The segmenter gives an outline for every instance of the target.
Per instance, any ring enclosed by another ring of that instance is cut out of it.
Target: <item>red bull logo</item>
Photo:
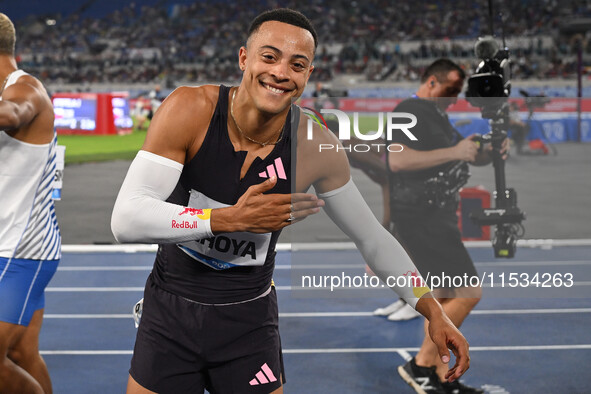
[[[413,285],[413,287],[420,287],[425,285],[417,270],[413,271],[406,271],[408,272],[402,275],[405,276],[409,276],[410,273],[411,282]]]
[[[422,278],[419,274],[417,270],[414,271],[406,271],[408,272],[402,275],[409,277],[411,283],[413,288],[413,293],[417,299],[418,298],[431,291],[426,285]]]
[[[171,227],[171,228],[180,229],[197,229],[198,227],[198,221],[191,221],[193,222],[185,221],[181,221],[177,222],[176,220],[172,220]]]
[[[183,211],[179,213],[179,217],[180,216],[187,214],[191,215],[192,216],[199,215],[203,215],[203,209],[199,209],[186,207]]]
[[[199,209],[195,208],[185,207],[183,211],[181,211],[178,215],[180,216],[185,215],[196,216],[200,219],[201,219],[205,220],[210,219],[211,209]]]

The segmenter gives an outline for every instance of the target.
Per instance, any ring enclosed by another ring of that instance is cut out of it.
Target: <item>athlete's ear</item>
[[[246,47],[242,46],[239,51],[239,68],[243,71],[245,70],[246,66],[247,51]]]
[[[314,70],[315,67],[312,65],[310,65],[309,70],[309,72],[306,80],[306,84],[307,84],[310,77],[310,76]]]

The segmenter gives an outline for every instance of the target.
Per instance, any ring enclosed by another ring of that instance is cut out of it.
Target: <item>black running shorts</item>
[[[150,276],[145,290],[142,316],[137,335],[130,371],[131,377],[143,387],[161,394],[172,393],[203,393],[206,388],[211,394],[238,393],[269,393],[280,387],[284,381],[283,364],[278,326],[278,310],[275,288],[267,295],[251,301],[228,305],[210,305],[198,303],[170,293],[154,285]]]

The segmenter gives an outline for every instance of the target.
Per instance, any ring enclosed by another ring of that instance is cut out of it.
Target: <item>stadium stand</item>
[[[227,1],[152,0],[137,2],[122,2],[115,0],[91,0],[75,4],[64,0],[48,2],[32,0],[25,3],[0,0],[0,6],[15,19],[20,38],[17,50],[21,67],[39,76],[49,84],[158,83],[169,89],[182,83],[204,83],[214,81],[237,81],[241,76],[235,64],[240,41],[249,21],[261,10],[278,6],[284,6],[299,9],[311,18],[317,27],[321,44],[318,49],[314,79],[320,81],[332,81],[344,75],[355,75],[360,82],[393,82],[416,81],[424,66],[440,56],[452,57],[468,70],[473,70],[476,62],[472,49],[477,36],[488,34],[487,1],[398,1],[394,3],[386,0],[348,1],[315,0],[308,2],[262,0],[255,3]],[[591,2],[577,0],[508,1],[503,9],[505,32],[514,64],[513,71],[515,80],[571,78],[576,76],[576,52],[573,34],[582,33],[584,58],[588,66],[591,55],[591,35],[586,30],[585,18],[591,21]],[[495,33],[500,36],[500,23],[497,19]],[[556,95],[570,95],[572,91],[558,91]],[[571,23],[576,16],[579,25]]]

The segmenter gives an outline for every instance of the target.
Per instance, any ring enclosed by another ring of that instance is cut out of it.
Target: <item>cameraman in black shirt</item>
[[[452,126],[445,111],[451,105],[455,103],[465,81],[465,73],[458,65],[447,59],[438,59],[427,68],[421,79],[421,85],[414,96],[400,103],[393,111],[415,114],[418,124],[410,130],[418,140],[410,140],[402,133],[393,133],[390,143],[403,144],[403,151],[388,153],[387,161],[389,176],[391,220],[390,228],[407,250],[424,278],[433,278],[436,282],[429,282],[447,314],[458,328],[480,300],[481,288],[462,282],[460,286],[442,282],[438,289],[437,280],[471,277],[477,275],[473,262],[462,242],[456,212],[459,200],[458,190],[466,181],[469,175],[467,163],[484,166],[492,161],[489,149],[480,150],[474,135],[464,138]],[[418,392],[437,393],[482,393],[482,390],[467,386],[459,382],[448,383],[443,379],[446,367],[438,358],[437,349],[427,335],[418,353],[412,360],[398,368],[401,377]],[[437,182],[443,178],[446,182]]]

